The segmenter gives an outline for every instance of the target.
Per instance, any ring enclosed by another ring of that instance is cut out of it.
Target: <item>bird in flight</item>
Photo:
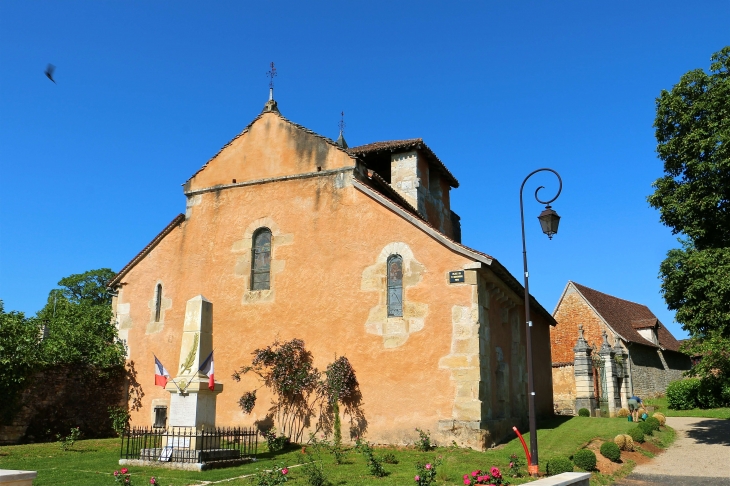
[[[56,84],[55,80],[53,78],[53,74],[55,70],[55,66],[51,64],[48,64],[45,74],[48,78],[50,80]]]

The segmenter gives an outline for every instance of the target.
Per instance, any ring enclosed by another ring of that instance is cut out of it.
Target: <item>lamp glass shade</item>
[[[538,216],[541,226],[543,233],[547,235],[551,239],[554,234],[557,234],[560,217],[552,208],[548,205],[544,211]]]

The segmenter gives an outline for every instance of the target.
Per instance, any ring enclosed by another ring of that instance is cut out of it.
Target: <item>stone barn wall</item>
[[[651,347],[634,344],[629,347],[632,380],[634,393],[640,397],[651,397],[664,394],[669,383],[682,378],[682,373],[691,368],[691,362],[688,356],[668,350],[663,351]]]
[[[555,413],[561,415],[571,415],[575,414],[576,388],[573,362],[569,363],[553,363],[552,368],[553,393],[554,409]]]

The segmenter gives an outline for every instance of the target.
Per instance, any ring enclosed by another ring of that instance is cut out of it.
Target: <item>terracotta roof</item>
[[[121,269],[114,279],[111,280],[107,285],[108,288],[112,288],[120,283],[121,280],[129,271],[135,265],[142,259],[169,233],[183,222],[185,221],[185,215],[181,213],[175,218],[149,243],[128,263]]]
[[[631,324],[634,329],[641,329],[652,328],[658,325],[658,320],[654,318],[644,319],[631,320]]]
[[[573,282],[571,282],[608,324],[612,328],[629,342],[655,347],[656,345],[642,337],[637,331],[634,322],[645,328],[657,325],[657,337],[661,347],[673,351],[679,351],[679,343],[651,311],[647,306],[622,299],[606,294]],[[646,326],[650,322],[654,324]]]
[[[443,172],[451,186],[455,188],[459,187],[458,181],[443,163],[429,147],[425,144],[421,138],[415,138],[413,139],[399,140],[376,142],[364,145],[349,148],[348,151],[358,156],[385,151],[392,152],[398,150],[409,150],[415,148],[423,151],[431,161],[436,164],[437,168]]]
[[[366,170],[367,178],[366,182],[369,182],[371,186],[393,202],[397,204],[409,212],[426,221],[426,218],[402,196],[386,181],[376,172],[372,170]]]

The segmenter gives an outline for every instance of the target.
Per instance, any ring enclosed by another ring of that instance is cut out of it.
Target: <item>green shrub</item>
[[[637,426],[643,433],[646,436],[652,436],[654,431],[653,426],[646,422],[639,422]]]
[[[108,411],[112,424],[112,428],[120,438],[127,427],[128,428],[130,419],[130,415],[126,408],[120,407],[108,407]]]
[[[387,464],[398,464],[399,462],[397,458],[394,453],[390,452],[388,452],[382,455],[382,462],[386,463]]]
[[[574,464],[580,468],[586,471],[591,471],[595,469],[596,463],[597,461],[595,453],[590,450],[586,449],[581,449],[574,454],[573,459]]]
[[[566,472],[573,472],[573,465],[571,461],[566,457],[559,456],[551,459],[547,461],[546,466],[546,471],[549,476],[560,474]]]
[[[646,419],[645,423],[649,424],[652,428],[653,431],[658,431],[660,426],[660,422],[657,418],[653,417],[650,417]]]
[[[634,442],[641,443],[643,443],[645,440],[644,434],[642,430],[637,426],[628,430],[627,433],[632,438]]]
[[[697,398],[700,391],[700,380],[696,378],[690,378],[672,382],[668,385],[666,393],[668,405],[669,409],[680,410],[686,410],[698,407]]]
[[[618,462],[621,455],[619,446],[613,442],[604,442],[600,448],[600,452],[603,456],[607,458],[613,462]]]
[[[578,413],[579,416],[584,417],[590,417],[590,411],[586,408],[581,408]]]
[[[430,431],[424,431],[418,428],[414,429],[419,433],[419,438],[414,444],[416,449],[422,452],[426,452],[432,449],[433,446],[431,442],[430,435]]]

